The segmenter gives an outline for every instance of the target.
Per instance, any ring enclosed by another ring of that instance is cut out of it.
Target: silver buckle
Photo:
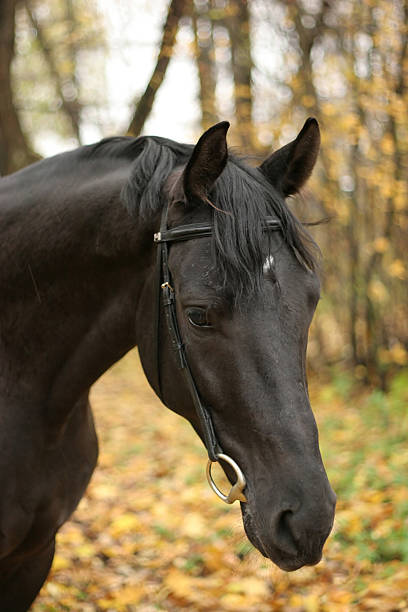
[[[236,482],[232,486],[228,495],[225,495],[219,490],[214,481],[211,474],[211,468],[213,461],[208,460],[206,471],[207,479],[210,486],[217,496],[227,504],[231,504],[235,501],[238,500],[242,502],[247,502],[247,499],[243,492],[246,485],[246,480],[241,470],[236,462],[232,458],[225,454],[219,453],[217,456],[217,462],[221,459],[230,465],[235,472],[237,478]]]

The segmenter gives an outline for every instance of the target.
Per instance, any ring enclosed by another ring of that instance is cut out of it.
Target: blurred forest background
[[[50,152],[47,144],[52,138],[54,152],[114,134],[127,133],[135,136],[155,128],[160,135],[192,141],[208,126],[224,118],[232,121],[230,142],[246,154],[262,156],[293,138],[309,114],[320,121],[323,140],[319,164],[306,194],[292,204],[301,219],[307,221],[330,218],[331,222],[313,232],[324,254],[323,295],[308,354],[314,370],[340,362],[352,368],[354,377],[385,389],[392,373],[408,364],[408,273],[406,262],[408,219],[408,49],[407,36],[408,6],[406,0],[333,0],[194,0],[160,0],[153,5],[145,0],[109,3],[105,0],[2,0],[0,11],[0,174],[11,172]],[[118,52],[120,70],[109,68],[109,57]],[[124,92],[119,111],[113,91],[115,87]],[[158,108],[160,121],[148,121]],[[172,62],[178,63],[178,70],[171,72]],[[163,83],[165,98],[159,99]],[[184,115],[176,114],[181,105]]]
[[[340,501],[337,526],[325,566],[302,573],[305,579],[265,578],[261,566],[239,565],[248,552],[243,544],[237,544],[236,556],[230,558],[217,539],[202,557],[196,551],[215,518],[211,513],[198,520],[198,505],[192,508],[197,523],[183,530],[163,517],[146,527],[173,543],[172,530],[188,549],[185,565],[167,557],[173,582],[163,573],[161,607],[131,606],[148,595],[127,587],[128,601],[94,595],[99,604],[73,604],[66,567],[79,563],[83,577],[95,551],[95,536],[89,536],[88,502],[84,502],[77,534],[65,531],[66,541],[86,539],[82,553],[72,552],[57,560],[70,604],[61,608],[61,587],[51,582],[42,609],[53,610],[51,600],[60,602],[55,609],[139,609],[317,610],[349,610],[352,604],[367,610],[407,610],[408,546],[407,440],[408,358],[408,0],[156,0],[0,0],[0,175],[10,173],[44,156],[110,135],[151,133],[192,142],[211,124],[224,119],[231,120],[230,144],[256,160],[295,137],[307,116],[316,116],[322,129],[322,148],[317,167],[305,193],[289,202],[302,221],[330,220],[311,229],[323,253],[322,275],[323,295],[313,325],[309,347],[309,361],[312,377],[311,393],[314,398],[326,463]],[[232,586],[222,603],[197,604],[192,594],[199,589],[221,588],[212,579],[223,564],[249,579],[246,587]],[[118,415],[128,418],[126,366],[110,374]],[[143,511],[135,504],[111,537],[119,539]],[[120,456],[109,422],[104,441],[109,450],[101,468]],[[203,480],[195,462],[204,458],[192,441],[190,485]],[[161,461],[164,480],[174,476],[180,455]],[[160,560],[148,558],[144,566],[160,577]],[[165,502],[183,517],[179,499],[167,498]],[[131,443],[134,454],[119,461],[137,461],[141,447]],[[93,490],[97,500],[112,486],[111,482]],[[112,553],[96,551],[107,566]],[[152,428],[148,431],[170,445],[169,439]],[[149,503],[164,492],[153,489]],[[167,430],[173,435],[171,416]]]

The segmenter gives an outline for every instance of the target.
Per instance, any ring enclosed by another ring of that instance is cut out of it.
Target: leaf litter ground
[[[209,490],[205,477],[206,453],[189,424],[163,407],[147,385],[136,352],[132,352],[104,376],[95,386],[91,396],[100,442],[99,464],[86,494],[72,518],[59,532],[55,559],[51,573],[32,609],[36,612],[66,611],[151,612],[158,610],[223,611],[345,612],[351,610],[408,611],[408,508],[407,377],[402,375],[391,398],[377,393],[352,394],[346,378],[339,378],[323,386],[311,385],[312,402],[319,425],[323,456],[333,485],[339,497],[334,531],[326,544],[322,563],[290,574],[280,571],[249,545],[244,535],[238,505],[226,506]]]

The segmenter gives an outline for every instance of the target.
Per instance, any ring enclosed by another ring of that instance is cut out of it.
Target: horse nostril
[[[297,547],[290,523],[293,513],[290,509],[285,511],[281,512],[277,520],[276,529],[277,543],[280,549],[284,552],[291,555],[297,555]]]

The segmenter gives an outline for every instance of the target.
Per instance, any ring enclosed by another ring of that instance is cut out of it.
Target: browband
[[[212,235],[213,231],[213,226],[205,223],[195,223],[197,224],[182,225],[169,229],[163,230],[154,234],[154,242],[159,243],[188,240],[194,238],[208,237]],[[271,217],[266,217],[264,229],[266,231],[275,231],[280,230],[282,226],[280,221]]]

